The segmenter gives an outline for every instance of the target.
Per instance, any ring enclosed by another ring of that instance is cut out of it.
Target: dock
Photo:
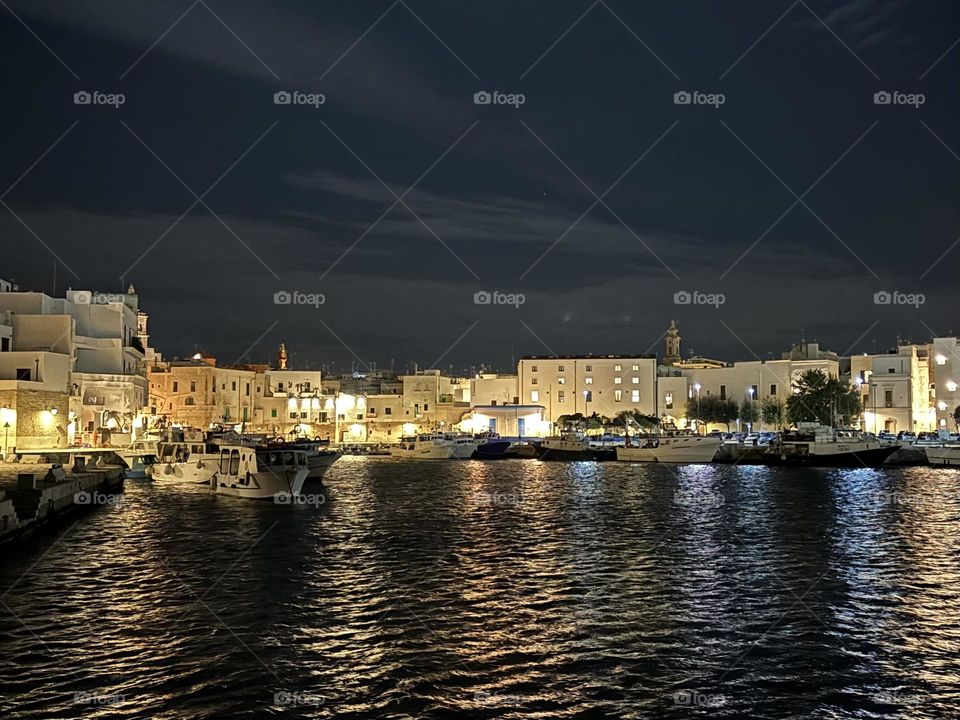
[[[110,502],[123,492],[124,470],[121,466],[111,465],[99,467],[86,465],[82,458],[76,460],[68,467],[61,463],[42,461],[50,459],[42,457],[19,462],[0,462],[0,545],[24,538],[44,529],[51,528],[71,516]]]

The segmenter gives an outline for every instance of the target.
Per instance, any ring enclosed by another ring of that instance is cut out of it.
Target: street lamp
[[[693,387],[696,392],[697,404],[697,416],[696,420],[697,424],[697,433],[700,434],[700,395],[701,385],[697,382]]]
[[[3,426],[5,431],[4,448],[4,460],[6,460],[8,451],[8,438],[9,430],[11,426],[9,421],[6,421]]]
[[[865,423],[865,409],[862,402],[862,388],[864,381],[862,377],[857,377],[855,381],[857,388],[861,406],[860,426],[861,432],[866,432]]]
[[[755,417],[757,409],[754,401],[755,391],[753,387],[748,388],[748,394],[750,397],[750,402],[752,409],[751,417],[751,421],[749,424],[749,432],[753,432],[753,426],[755,421]]]

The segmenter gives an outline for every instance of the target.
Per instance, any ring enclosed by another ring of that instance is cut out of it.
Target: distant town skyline
[[[0,135],[7,171],[0,180],[1,277],[61,296],[69,286],[116,293],[136,284],[158,348],[171,358],[203,347],[227,362],[271,358],[282,340],[299,366],[367,364],[509,368],[522,354],[662,353],[662,333],[673,317],[682,329],[685,350],[722,359],[775,357],[803,338],[843,355],[887,350],[898,336],[918,342],[954,334],[960,227],[956,200],[960,184],[958,5],[942,2],[906,5],[889,0],[660,4],[560,1],[550,10],[498,1],[470,7],[421,2],[385,2],[346,7],[331,3],[158,3],[133,9],[117,0],[87,4],[12,0],[0,12],[0,37],[8,60],[1,72],[11,101]]]

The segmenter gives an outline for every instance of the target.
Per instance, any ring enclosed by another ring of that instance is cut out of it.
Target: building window
[[[195,401],[193,397],[189,396],[185,399],[185,405],[188,406],[193,406],[195,405]]]
[[[557,378],[557,383],[560,385],[564,385],[565,383],[565,378],[561,377]]]
[[[769,395],[775,397],[777,394],[777,384],[771,384],[770,386]]]
[[[558,372],[564,372],[565,369],[563,365],[559,365],[558,368]]]
[[[893,408],[893,390],[889,390],[885,390],[885,408]]]
[[[537,372],[538,370],[538,366],[534,365],[530,367],[532,372]]]
[[[232,391],[236,391],[237,390],[237,386],[236,381],[232,381],[231,384],[231,389]]]
[[[300,413],[300,417],[303,418],[308,418],[308,412],[304,411]]]
[[[632,390],[631,393],[631,402],[635,403],[639,403],[640,401],[640,394],[639,390]]]
[[[620,364],[615,364],[614,368],[615,372],[621,372],[622,368]]]
[[[592,401],[592,391],[584,391],[585,402],[588,403]]]
[[[725,400],[726,398],[726,385],[720,385],[719,391],[721,400]]]
[[[615,402],[621,402],[622,400],[622,390],[618,389],[614,391],[614,396]]]
[[[633,364],[632,367],[632,369],[634,372],[639,371],[639,365],[637,364]]]
[[[216,394],[216,386],[215,381],[212,385],[212,393]]]
[[[565,391],[558,391],[557,395],[557,399],[558,403],[564,403],[565,401]]]
[[[387,415],[391,415],[392,413],[392,408],[390,407],[386,407],[384,410],[384,414]]]
[[[531,402],[535,403],[540,401],[539,400],[539,391],[537,390],[532,390],[530,394]]]
[[[592,372],[592,365],[587,365],[586,367],[586,371],[588,372]]]
[[[633,384],[639,384],[639,377],[635,376],[631,378],[632,385]]]
[[[295,412],[290,412],[289,415],[290,419],[297,419],[298,415],[298,413],[294,411]]]
[[[28,368],[16,368],[16,379],[19,381],[30,381],[31,377],[31,370]]]
[[[175,394],[178,390],[178,381],[174,381],[173,384],[173,391]]]
[[[196,383],[195,381],[191,381],[190,384],[190,391],[192,392],[196,392]]]
[[[665,394],[665,409],[673,409],[673,393],[669,392]]]
[[[614,379],[614,383],[615,385],[619,385],[622,384],[622,378],[620,377],[615,377]]]
[[[593,383],[593,378],[591,377],[586,377],[585,380],[585,384],[588,385],[592,385]]]
[[[536,378],[531,379],[531,385],[537,385],[538,383],[538,379]]]
[[[245,392],[246,396],[250,396],[250,384],[248,381],[245,386]]]
[[[759,389],[757,385],[752,385],[750,394],[752,399],[759,399]]]
[[[272,418],[276,418],[278,414],[276,408],[272,408],[274,409],[271,409],[271,416]]]

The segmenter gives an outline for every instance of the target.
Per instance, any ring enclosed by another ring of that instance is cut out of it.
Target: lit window
[[[673,409],[673,393],[669,392],[665,394],[665,405],[666,409]]]
[[[635,403],[639,403],[640,401],[640,394],[639,390],[632,390],[631,393],[631,402]]]
[[[951,380],[946,382],[946,386],[947,390],[951,392],[955,392],[957,389],[957,383]]]
[[[560,376],[557,380],[557,383],[560,385],[564,385],[565,383],[565,378],[561,377]]]
[[[632,364],[632,369],[634,372],[639,371],[639,366],[638,364],[634,364],[633,366]]]
[[[938,354],[935,359],[937,365],[941,365],[941,366],[946,364],[946,358],[943,354]]]
[[[622,400],[622,391],[618,389],[614,391],[614,396],[615,402],[621,402]]]
[[[565,391],[558,391],[557,395],[557,399],[558,403],[562,403],[565,402]]]
[[[585,384],[588,385],[592,385],[593,381],[592,377],[586,377],[585,380]]]
[[[615,372],[619,372],[623,369],[622,368],[620,364],[616,364],[614,367]]]
[[[539,391],[537,390],[532,390],[530,394],[530,398],[533,403],[539,402]]]
[[[622,384],[622,378],[620,377],[615,377],[614,379],[614,383],[615,385],[619,385]]]
[[[639,384],[639,377],[634,376],[631,380],[632,382],[632,384]]]

